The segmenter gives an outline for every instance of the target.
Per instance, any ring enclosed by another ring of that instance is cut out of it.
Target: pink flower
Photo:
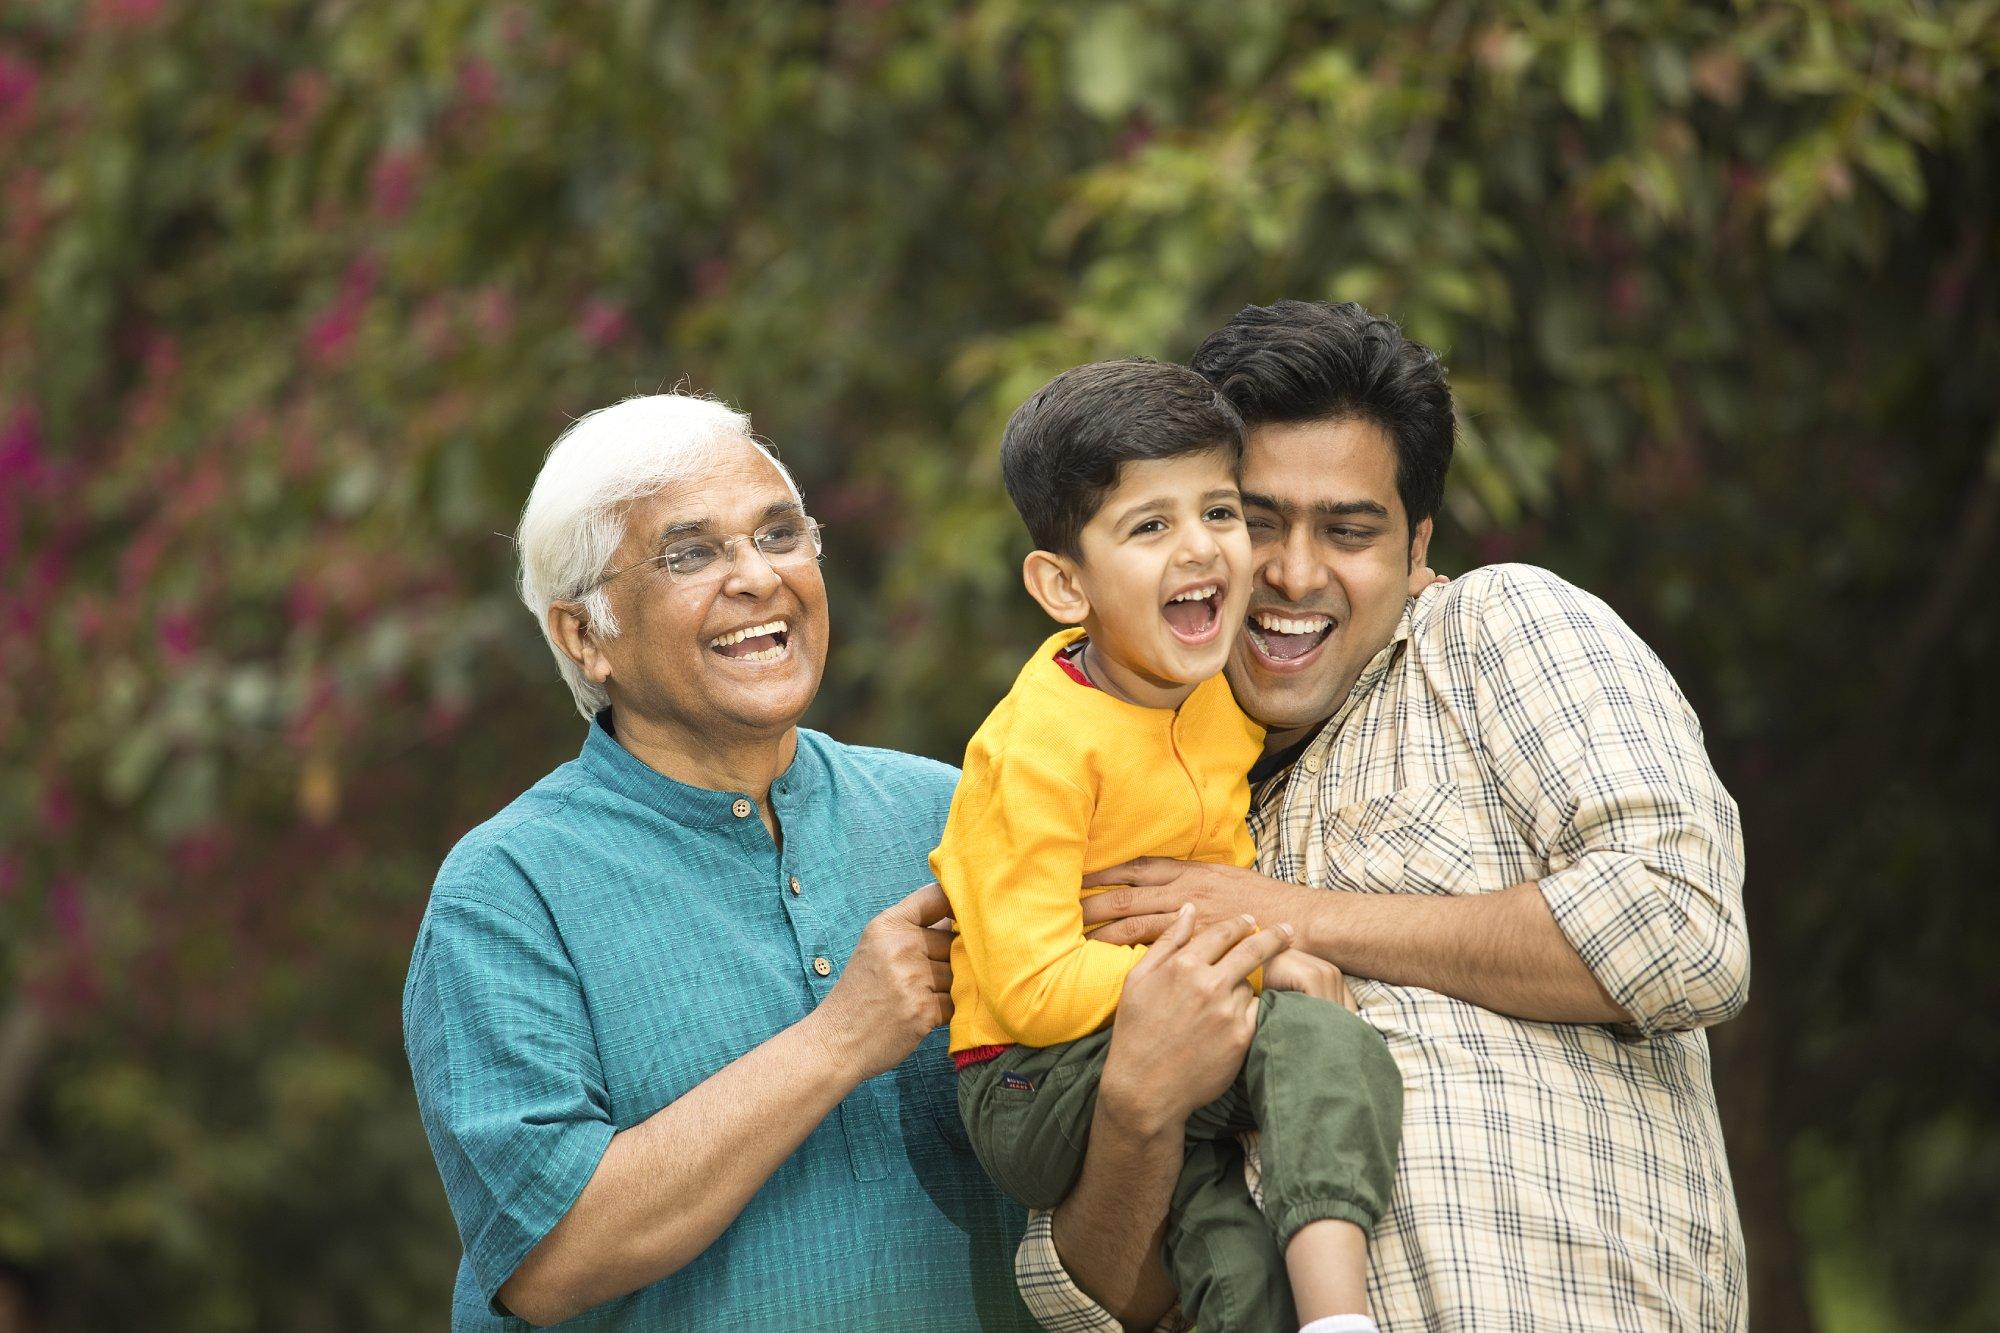
[[[324,604],[317,588],[309,580],[301,579],[294,582],[288,592],[286,605],[288,617],[294,626],[310,626],[320,619],[324,610]]]
[[[376,162],[371,179],[371,203],[377,215],[385,220],[402,217],[414,201],[422,165],[421,153],[409,150],[392,150],[382,154]]]
[[[178,871],[183,874],[197,877],[212,874],[223,863],[228,847],[227,835],[218,828],[211,826],[193,831],[174,844],[172,855]]]
[[[584,304],[578,318],[577,328],[586,341],[601,351],[623,340],[631,331],[630,320],[623,308],[603,298],[592,298]]]
[[[307,333],[305,343],[307,354],[318,365],[328,368],[338,365],[345,360],[351,349],[379,274],[378,265],[370,256],[360,256],[350,263],[337,296],[312,324]]]
[[[59,779],[49,780],[42,793],[40,816],[41,824],[48,833],[59,836],[69,831],[76,821],[76,811],[74,799],[67,785]]]
[[[137,537],[128,543],[121,555],[119,563],[120,588],[122,596],[131,597],[140,592],[148,582],[167,546],[167,534],[160,524],[154,523],[141,530]]]
[[[76,600],[74,615],[74,626],[79,639],[87,645],[94,644],[104,629],[105,616],[101,603],[94,597],[87,595]]]
[[[42,451],[42,436],[38,410],[31,403],[17,409],[4,432],[0,432],[0,495],[9,491],[30,489],[42,482],[45,472]]]
[[[511,333],[515,320],[515,308],[510,294],[498,286],[489,286],[480,290],[475,300],[474,319],[481,332],[491,340],[501,340]]]
[[[0,133],[8,132],[29,122],[34,116],[40,79],[39,71],[25,59],[8,50],[0,50]]]
[[[274,137],[281,146],[295,147],[301,143],[317,120],[329,97],[331,85],[325,74],[315,69],[308,69],[293,76],[288,85],[285,112]]]
[[[121,28],[136,28],[149,25],[160,17],[164,9],[163,0],[98,0],[93,17],[98,26]]]
[[[198,633],[194,617],[186,609],[177,609],[163,615],[157,625],[158,641],[168,661],[175,664],[183,663],[193,655],[198,645]]]
[[[499,100],[500,87],[498,77],[492,66],[476,57],[465,61],[459,68],[457,84],[460,95],[471,108],[484,109],[493,105]]]
[[[697,294],[704,299],[716,299],[727,291],[732,277],[731,263],[725,257],[715,256],[704,260],[696,265],[692,277],[692,283]]]

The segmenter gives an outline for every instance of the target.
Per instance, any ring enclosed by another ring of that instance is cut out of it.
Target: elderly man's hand
[[[858,1069],[860,1079],[871,1077],[898,1065],[929,1032],[952,1018],[949,905],[940,887],[931,883],[873,918],[865,928],[837,984],[811,1016],[816,1033],[836,1057]]]

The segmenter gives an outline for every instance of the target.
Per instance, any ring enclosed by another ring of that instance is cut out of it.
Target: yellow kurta
[[[954,1016],[950,1050],[1015,1043],[1043,1047],[1083,1037],[1107,1024],[1115,1010],[1124,979],[1145,950],[1086,939],[1082,921],[1082,876],[1143,855],[1251,866],[1256,850],[1245,823],[1249,800],[1248,770],[1261,752],[1264,731],[1241,711],[1220,674],[1198,686],[1176,711],[1135,706],[1072,679],[1055,656],[1084,636],[1071,627],[1045,641],[971,740],[940,845],[929,862],[950,903],[959,933],[952,950]]]

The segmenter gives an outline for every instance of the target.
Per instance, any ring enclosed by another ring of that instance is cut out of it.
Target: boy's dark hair
[[[1141,358],[1096,362],[1062,372],[1025,401],[1010,417],[1001,442],[1001,466],[1006,489],[1038,548],[1077,557],[1080,533],[1117,482],[1123,464],[1218,450],[1240,460],[1244,429],[1240,415],[1210,383],[1187,367]]]
[[[1395,323],[1352,302],[1331,303],[1284,300],[1268,306],[1248,306],[1201,343],[1190,363],[1225,395],[1249,426],[1361,418],[1388,434],[1397,454],[1396,484],[1411,530],[1438,510],[1453,450],[1455,425],[1445,369],[1433,351],[1405,337]]]

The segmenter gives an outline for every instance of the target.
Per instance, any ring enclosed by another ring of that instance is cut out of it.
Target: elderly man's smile
[[[742,662],[771,662],[780,660],[787,656],[791,630],[786,619],[771,619],[715,636],[708,641],[710,650],[723,657]]]

